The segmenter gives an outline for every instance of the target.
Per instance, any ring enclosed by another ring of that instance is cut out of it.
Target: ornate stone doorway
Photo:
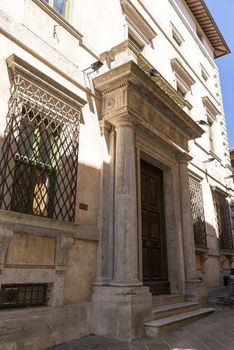
[[[164,201],[163,188],[163,171],[141,159],[141,201],[142,223],[142,252],[143,274],[143,284],[149,287],[152,294],[154,295],[161,294],[165,294],[170,292],[170,287],[168,279],[167,257],[166,238]]]

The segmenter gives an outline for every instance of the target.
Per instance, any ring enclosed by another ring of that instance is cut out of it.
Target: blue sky
[[[220,72],[221,82],[223,97],[225,114],[228,132],[229,144],[230,148],[234,148],[234,84],[234,0],[204,0],[209,9],[214,19],[225,39],[228,45],[231,50],[231,54],[226,55],[220,58],[216,59],[216,64],[218,65]]]

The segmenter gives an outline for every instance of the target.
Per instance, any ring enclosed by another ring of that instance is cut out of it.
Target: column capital
[[[185,151],[184,153],[180,153],[176,155],[176,159],[177,159],[179,163],[187,163],[193,159],[194,158],[187,153]]]
[[[125,127],[129,127],[134,128],[134,127],[136,123],[136,119],[132,116],[128,114],[126,114],[116,117],[110,119],[110,122],[114,125],[116,129],[118,128]]]

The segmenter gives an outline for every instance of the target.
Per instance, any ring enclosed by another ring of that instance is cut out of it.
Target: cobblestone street
[[[227,306],[215,305],[216,312],[212,315],[194,322],[191,324],[179,330],[169,333],[163,337],[156,339],[146,338],[142,338],[131,343],[119,341],[104,337],[90,336],[61,345],[53,348],[53,350],[234,350],[234,306]]]

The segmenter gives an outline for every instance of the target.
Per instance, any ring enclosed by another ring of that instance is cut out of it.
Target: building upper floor
[[[105,64],[100,71],[100,74],[106,70],[111,69],[122,63],[123,56],[117,55],[120,44],[127,41],[132,43],[139,55],[145,59],[149,67],[154,67],[156,71],[171,88],[172,95],[176,92],[179,100],[184,100],[188,112],[195,121],[203,120],[205,133],[199,140],[200,145],[205,149],[215,153],[219,159],[229,156],[218,68],[213,59],[229,52],[227,45],[203,1],[179,0],[160,0],[156,2],[152,0],[110,0],[106,2],[99,0],[94,1],[68,0],[17,0],[17,6],[14,0],[9,0],[0,4],[0,10],[12,19],[9,29],[12,35],[17,32],[22,44],[30,47],[30,51],[36,53],[37,57],[46,62],[54,69],[71,77],[83,86],[87,86],[87,80],[82,73],[95,61],[101,58]],[[15,23],[22,24],[31,40],[20,34],[20,27],[14,27]],[[76,68],[82,74],[73,74],[72,67]],[[51,50],[43,51],[43,45],[47,45]],[[54,53],[59,53],[60,57],[56,62]],[[92,87],[88,81],[88,89]]]

